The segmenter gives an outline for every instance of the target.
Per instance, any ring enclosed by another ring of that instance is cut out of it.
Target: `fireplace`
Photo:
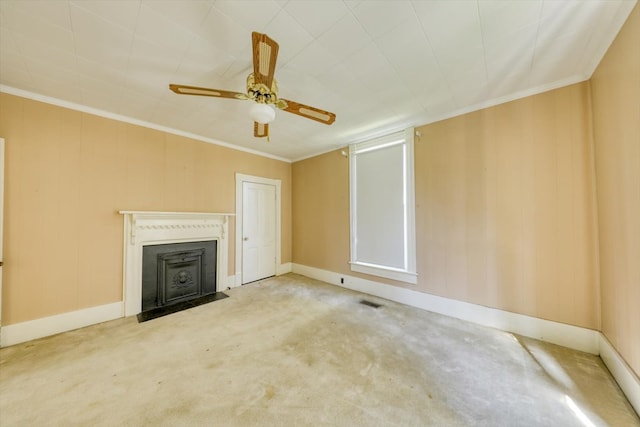
[[[142,312],[187,301],[216,292],[216,279],[217,241],[206,241],[143,246],[142,287]]]
[[[228,218],[234,214],[220,213],[194,213],[131,211],[120,211],[124,216],[124,238],[123,295],[125,316],[135,315],[161,305],[194,301],[223,290],[232,285],[232,280],[227,276],[228,250]],[[142,283],[149,279],[149,275],[154,275],[162,280],[162,288],[156,279],[150,291]],[[155,266],[148,273],[143,264],[154,258]]]

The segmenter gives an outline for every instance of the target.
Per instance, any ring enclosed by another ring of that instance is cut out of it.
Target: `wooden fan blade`
[[[252,34],[254,77],[256,84],[264,84],[267,88],[271,88],[274,76],[276,63],[279,47],[278,43],[273,40],[265,34],[254,32]]]
[[[254,136],[257,137],[268,137],[269,135],[269,125],[256,122],[254,122]]]
[[[282,101],[286,102],[286,106],[284,107],[277,106],[285,111],[329,125],[331,125],[336,120],[336,115],[333,113],[309,106],[292,101],[280,98]]]
[[[193,95],[206,96],[227,98],[236,99],[248,99],[246,95],[242,93],[223,90],[214,89],[191,86],[171,84],[169,85],[169,89],[178,94],[187,95]]]

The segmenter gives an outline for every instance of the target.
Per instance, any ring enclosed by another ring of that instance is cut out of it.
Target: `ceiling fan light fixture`
[[[269,105],[261,103],[254,103],[251,107],[249,111],[250,116],[255,122],[263,124],[267,124],[271,122],[275,119],[275,109]]]

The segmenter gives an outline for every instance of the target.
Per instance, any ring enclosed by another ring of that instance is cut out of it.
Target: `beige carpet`
[[[296,275],[288,275],[228,290],[229,298],[140,324],[133,318],[118,320],[0,350],[0,426],[476,426],[640,426],[639,419],[598,357],[521,337],[346,290]],[[363,297],[384,305],[377,309],[358,303]]]

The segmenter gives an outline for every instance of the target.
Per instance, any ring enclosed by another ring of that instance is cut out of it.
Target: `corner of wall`
[[[618,353],[603,333],[600,333],[599,346],[601,359],[612,375],[638,414],[640,414],[640,379],[636,376],[631,368]]]
[[[591,78],[587,82],[587,135],[589,139],[589,151],[591,175],[592,179],[591,185],[592,199],[593,197],[592,216],[593,220],[592,227],[594,231],[594,261],[596,288],[596,322],[598,331],[602,331],[602,311],[601,288],[600,253],[600,229],[598,209],[597,172],[595,154],[595,144],[594,123],[592,99],[592,91]]]

